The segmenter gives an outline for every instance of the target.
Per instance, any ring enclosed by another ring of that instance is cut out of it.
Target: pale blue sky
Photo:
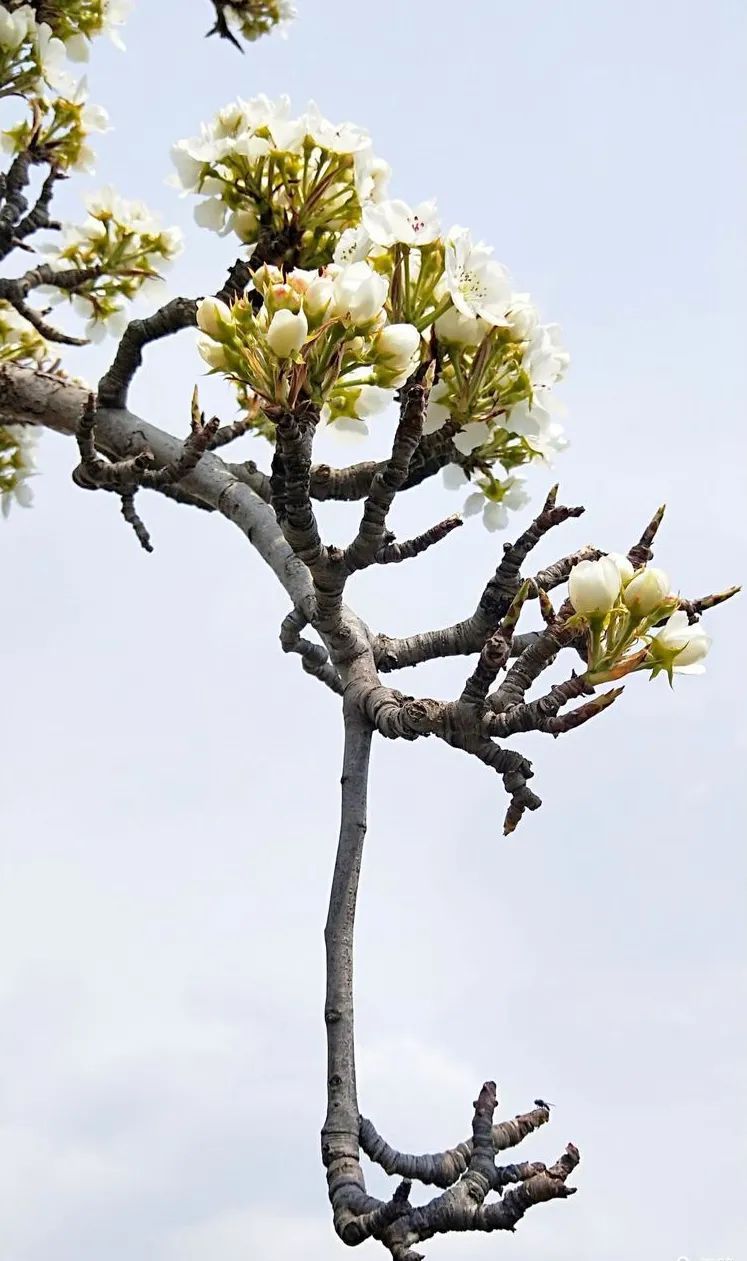
[[[246,1261],[333,1261],[343,1253],[330,1228],[317,1144],[324,1103],[321,931],[335,839],[340,743],[337,704],[278,650],[277,630],[287,605],[269,576],[227,523],[143,499],[157,552],[143,556],[107,497],[81,494],[69,481],[74,449],[52,436],[44,441],[34,511],[15,514],[0,534],[5,603],[2,768],[0,1216],[0,1261]],[[616,710],[562,741],[525,740],[546,805],[507,842],[499,834],[504,801],[492,776],[431,742],[377,746],[357,950],[361,1105],[396,1145],[429,1150],[464,1137],[478,1084],[495,1075],[506,1115],[543,1096],[557,1104],[553,1122],[526,1146],[531,1159],[555,1158],[570,1138],[583,1149],[574,1200],[534,1210],[512,1238],[432,1241],[427,1256],[452,1261],[500,1254],[507,1261],[662,1261],[744,1256],[747,1240],[742,1173],[745,1151],[744,605],[736,602],[711,617],[714,647],[704,679],[632,681]],[[623,551],[660,501],[670,506],[657,558],[679,588],[694,595],[744,578],[744,410],[745,12],[742,4],[465,0],[458,4],[303,0],[289,40],[265,39],[245,54],[204,39],[207,0],[140,0],[127,30],[127,57],[102,44],[90,69],[92,96],[109,107],[116,130],[101,140],[97,179],[70,181],[62,205],[74,216],[82,189],[110,181],[185,226],[189,247],[169,281],[175,293],[213,290],[231,259],[231,247],[191,225],[191,205],[165,186],[169,145],[238,94],[291,92],[299,108],[313,95],[327,115],[363,123],[394,168],[393,193],[414,201],[436,195],[445,221],[469,224],[564,332],[574,362],[563,390],[572,447],[556,464],[564,499],[589,507],[541,556],[592,541]],[[350,596],[373,626],[393,632],[439,625],[471,609],[501,543],[475,521],[415,565],[360,578]],[[202,369],[187,334],[149,353],[132,395],[135,408],[173,432],[186,431],[189,394]],[[427,526],[458,502],[435,482],[398,508],[402,534]],[[452,696],[466,671],[454,661],[401,676],[403,688]],[[70,361],[93,381],[111,345]],[[324,512],[339,538],[354,516]],[[370,447],[383,450],[390,432],[384,420]],[[200,676],[192,665],[196,645],[209,663]],[[537,498],[552,478],[534,477]]]

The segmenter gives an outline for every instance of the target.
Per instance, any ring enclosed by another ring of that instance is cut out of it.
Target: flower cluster
[[[86,199],[88,216],[81,226],[67,226],[59,244],[45,248],[54,266],[62,270],[71,268],[92,269],[96,273],[72,290],[51,288],[44,290],[56,301],[69,300],[77,312],[88,320],[86,335],[96,342],[107,332],[120,333],[127,321],[124,303],[161,283],[161,270],[181,251],[181,233],[177,228],[164,229],[142,202],[127,202],[108,187]]]
[[[240,391],[248,389],[270,404],[295,401],[300,390],[322,409],[322,418],[328,422],[346,419],[360,422],[384,408],[421,360],[422,337],[412,324],[392,322],[386,312],[390,286],[388,280],[363,261],[342,266],[334,263],[316,271],[296,268],[284,274],[279,268],[264,265],[255,272],[252,292],[230,307],[215,299],[205,299],[198,309],[198,325],[205,335],[198,349],[213,371],[223,372],[239,386]]]
[[[86,138],[92,133],[107,130],[108,118],[104,109],[87,103],[85,78],[76,83],[68,68],[68,61],[86,60],[91,39],[106,30],[119,43],[118,29],[124,21],[128,0],[74,0],[44,6],[44,21],[38,22],[36,11],[30,4],[9,0],[9,7],[0,6],[0,78],[4,95],[25,99],[28,106],[27,118],[1,132],[3,149],[14,154],[30,148],[38,160],[48,161],[61,170],[91,170],[94,157]]]
[[[285,26],[296,17],[296,10],[289,0],[236,0],[223,6],[223,13],[231,29],[238,35],[249,41],[254,41],[277,28],[283,35]]]
[[[556,325],[543,324],[528,294],[514,292],[506,269],[462,226],[443,232],[432,200],[414,207],[387,197],[388,166],[374,157],[369,136],[351,123],[330,124],[312,102],[298,118],[291,117],[289,100],[259,97],[225,107],[197,138],[180,141],[172,151],[181,189],[203,196],[194,213],[199,224],[222,233],[234,232],[262,260],[269,257],[282,268],[272,275],[263,267],[257,293],[221,324],[220,350],[202,343],[209,364],[266,399],[289,390],[287,368],[256,368],[255,351],[273,354],[266,335],[281,307],[284,328],[297,330],[294,354],[303,358],[307,373],[303,388],[322,406],[327,420],[362,421],[387,404],[402,372],[386,373],[381,347],[386,344],[385,326],[395,329],[415,364],[428,346],[437,359],[438,373],[429,401],[424,432],[433,433],[448,423],[454,446],[454,463],[444,471],[449,484],[476,487],[464,506],[467,513],[481,510],[488,529],[504,527],[508,508],[523,506],[527,498],[516,470],[537,459],[548,460],[566,445],[551,404],[551,388],[561,380],[568,363]],[[299,295],[310,285],[316,302],[329,293],[329,305],[309,324],[308,299]],[[333,296],[345,288],[356,295],[347,314]],[[357,302],[363,314],[357,329]]]
[[[48,352],[47,343],[31,324],[18,314],[14,307],[4,301],[0,301],[0,365],[11,361],[28,365],[41,364],[47,358]]]
[[[199,225],[223,233],[233,232],[252,248],[260,235],[275,242],[275,253],[288,259],[289,264],[312,269],[330,262],[341,232],[360,223],[363,202],[382,194],[389,169],[373,157],[369,136],[353,124],[334,124],[325,119],[313,103],[300,118],[291,118],[288,97],[272,102],[262,95],[249,101],[240,100],[222,109],[211,123],[203,125],[199,136],[177,142],[172,151],[178,185],[185,191],[204,196],[194,214]]]
[[[28,507],[32,502],[32,493],[27,481],[35,472],[35,451],[37,439],[37,431],[34,426],[20,425],[0,425],[0,506],[3,516],[7,517],[14,501],[21,506]]]
[[[595,684],[617,679],[635,671],[650,670],[652,677],[666,672],[671,684],[673,672],[696,674],[705,671],[702,662],[710,647],[710,637],[697,625],[690,626],[686,612],[680,609],[678,597],[671,593],[669,579],[662,570],[648,566],[635,570],[627,557],[612,553],[596,561],[583,561],[572,570],[569,580],[569,596],[576,614],[589,625],[588,679]]]

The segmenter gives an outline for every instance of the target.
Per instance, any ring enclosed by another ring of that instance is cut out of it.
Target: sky
[[[286,597],[228,522],[142,496],[156,552],[142,554],[109,496],[84,494],[69,479],[77,457],[69,440],[44,437],[33,508],[0,525],[3,683],[0,808],[0,1261],[246,1261],[332,1261],[343,1252],[331,1229],[317,1140],[324,1113],[323,924],[336,839],[341,734],[338,702],[278,649]],[[745,814],[744,600],[712,613],[713,649],[704,678],[633,679],[613,710],[561,741],[524,737],[544,806],[507,841],[500,834],[505,801],[497,778],[439,743],[376,743],[357,938],[357,1011],[360,1107],[396,1147],[432,1151],[465,1138],[480,1082],[495,1077],[504,1117],[549,1098],[553,1120],[521,1148],[522,1158],[554,1160],[572,1139],[582,1151],[573,1199],[535,1208],[510,1238],[448,1237],[425,1247],[433,1261],[501,1255],[505,1261],[701,1261],[745,1256]],[[544,563],[587,542],[624,552],[660,502],[669,505],[657,557],[677,589],[694,596],[744,579],[744,420],[745,8],[735,0],[596,0],[462,0],[462,4],[302,0],[289,39],[266,38],[245,53],[205,39],[208,0],[139,0],[127,29],[127,55],[100,43],[90,67],[91,97],[110,109],[114,130],[100,140],[97,176],[68,182],[61,212],[75,219],[85,190],[110,182],[184,227],[188,247],[169,279],[173,294],[215,291],[233,257],[230,246],[192,224],[192,206],[167,185],[170,145],[237,95],[290,92],[299,108],[313,96],[328,116],[365,125],[394,169],[393,194],[414,202],[436,196],[444,222],[470,225],[563,332],[573,360],[563,392],[571,448],[531,481],[536,503],[556,476],[563,500],[588,506],[537,554]],[[474,520],[422,559],[355,580],[349,599],[374,628],[399,634],[444,624],[471,612],[503,542]],[[173,433],[185,434],[193,385],[230,420],[228,398],[203,377],[191,332],[149,350],[130,397],[135,410]],[[397,532],[411,535],[461,505],[437,480],[397,505]],[[395,677],[395,687],[450,698],[462,689],[468,663],[452,660]],[[366,446],[326,445],[336,463],[385,451],[392,420],[384,417]],[[112,344],[79,352],[69,365],[93,382],[112,354]],[[356,509],[324,506],[323,524],[337,540],[353,530]],[[268,462],[259,442],[244,439],[244,454]]]

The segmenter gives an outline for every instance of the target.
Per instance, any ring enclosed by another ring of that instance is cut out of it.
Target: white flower
[[[671,615],[663,628],[652,640],[651,647],[654,654],[661,648],[664,656],[676,652],[673,664],[674,671],[682,673],[701,674],[705,672],[702,661],[709,651],[712,642],[711,637],[697,624],[690,627],[686,612],[678,610]]]
[[[226,352],[224,346],[208,338],[200,338],[198,341],[198,351],[203,360],[208,364],[210,368],[217,370],[224,370],[227,366],[228,362]]]
[[[373,321],[382,309],[388,294],[388,282],[386,278],[374,272],[366,262],[361,261],[352,264],[341,271],[334,281],[334,292],[333,303],[334,313],[346,322],[355,325],[364,325]]]
[[[36,30],[36,18],[33,10],[29,5],[25,5],[10,14],[4,7],[0,7],[0,47],[4,48],[13,53],[17,51],[28,36]]]
[[[199,226],[215,232],[222,233],[225,227],[227,212],[227,207],[224,202],[217,198],[210,198],[196,205],[193,213],[195,221]]]
[[[533,438],[547,432],[552,422],[551,414],[537,395],[531,400],[523,400],[511,407],[508,413],[502,420],[503,427],[510,432]]]
[[[327,312],[333,297],[334,287],[332,278],[322,275],[315,278],[308,286],[304,294],[303,303],[307,315],[312,319],[323,319]]]
[[[371,143],[370,136],[364,130],[349,122],[334,124],[324,118],[315,102],[311,101],[308,105],[303,120],[306,132],[321,148],[342,155],[353,154],[370,148]]]
[[[452,306],[441,316],[435,321],[436,336],[442,341],[467,346],[477,346],[489,330],[490,326],[486,321],[480,318],[466,317],[456,308]]]
[[[616,603],[620,592],[621,584],[620,573],[616,564],[610,557],[605,556],[595,561],[583,561],[574,567],[569,576],[569,594],[571,602],[576,612],[588,617],[604,615],[610,611]]]
[[[281,359],[289,358],[300,350],[304,343],[308,334],[308,322],[302,310],[296,313],[287,309],[280,309],[275,313],[265,334],[267,342],[273,352]]]
[[[77,33],[64,40],[66,54],[69,60],[78,63],[84,63],[89,60],[90,50],[90,44],[88,39],[81,33]]]
[[[488,424],[483,421],[474,421],[466,424],[453,436],[452,441],[457,450],[464,455],[468,455],[489,440],[491,430]]]
[[[234,211],[230,215],[226,226],[228,231],[234,232],[244,244],[256,242],[259,232],[259,221],[256,213],[252,208]]]
[[[376,386],[366,384],[359,387],[354,401],[355,415],[360,419],[364,420],[385,410],[392,400],[392,392]]]
[[[554,456],[565,450],[569,444],[564,435],[563,426],[554,421],[536,437],[532,436],[530,440],[532,447],[537,453],[548,465],[552,464]]]
[[[423,434],[429,434],[441,429],[451,415],[451,407],[444,402],[450,392],[448,383],[441,378],[431,389],[427,404],[423,430]]]
[[[523,341],[528,339],[534,334],[539,322],[538,313],[531,300],[529,294],[522,293],[512,295],[510,306],[506,318],[506,322],[514,336]]]
[[[491,258],[491,250],[482,243],[473,245],[468,229],[453,227],[447,237],[445,257],[445,279],[448,291],[456,308],[467,318],[482,317],[491,325],[504,324],[511,297],[511,288],[506,270]]]
[[[525,355],[524,364],[533,386],[552,386],[563,377],[570,361],[570,356],[562,347],[559,327],[555,325],[545,325],[537,328],[529,341]]]
[[[37,43],[37,49],[42,75],[50,87],[71,96],[74,89],[73,80],[65,68],[66,64],[66,52],[64,42],[54,35],[51,26],[47,23],[41,23],[36,32]]]
[[[391,174],[391,166],[382,159],[374,157],[369,147],[358,152],[354,156],[354,176],[356,192],[362,205],[368,202],[377,203],[385,199]]]
[[[379,333],[374,342],[374,352],[377,358],[383,360],[394,372],[401,372],[410,368],[420,351],[421,335],[412,324],[401,323],[387,325]]]
[[[197,306],[197,323],[200,330],[216,340],[222,340],[224,334],[231,328],[233,323],[231,311],[227,304],[213,297],[206,297]]]
[[[344,267],[365,259],[371,247],[371,240],[362,224],[354,228],[347,228],[341,235],[335,248],[333,257],[334,263]]]
[[[461,466],[452,462],[442,469],[442,479],[445,487],[450,490],[459,490],[469,483],[469,478]]]
[[[185,192],[198,191],[200,183],[200,178],[204,163],[193,155],[191,151],[191,142],[187,140],[181,140],[172,146],[171,157],[176,169],[176,182]]]
[[[638,617],[646,617],[660,607],[670,593],[670,586],[669,579],[665,572],[653,567],[648,567],[638,571],[626,586],[623,598],[628,609]]]
[[[390,247],[397,242],[411,246],[419,246],[431,243],[439,237],[440,228],[435,201],[424,202],[413,209],[402,200],[391,200],[365,206],[363,212],[363,224],[370,238],[377,244],[384,247]]]
[[[117,28],[124,25],[131,8],[131,0],[105,0],[105,9],[104,20],[102,29],[108,33],[112,43],[120,50],[124,51],[125,47]]]
[[[23,507],[30,507],[34,498],[27,480],[35,474],[35,454],[38,437],[38,430],[35,426],[25,425],[0,425],[0,508],[4,517],[8,516],[14,502]]]
[[[516,510],[526,505],[530,500],[523,484],[523,479],[517,476],[511,476],[501,483],[503,492],[500,501],[488,500],[482,492],[475,492],[469,495],[463,507],[464,516],[472,516],[481,511],[485,528],[492,532],[505,528],[508,523],[508,509]]]
[[[622,587],[625,588],[634,576],[634,568],[632,564],[625,555],[617,553],[609,553],[608,556],[616,565],[620,574]]]

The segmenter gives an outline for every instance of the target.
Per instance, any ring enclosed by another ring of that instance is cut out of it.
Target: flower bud
[[[333,297],[334,284],[329,278],[320,276],[310,283],[305,293],[303,303],[305,312],[311,320],[321,320],[325,316]]]
[[[689,625],[687,614],[679,609],[672,614],[663,628],[651,641],[651,651],[654,656],[663,661],[669,659],[670,667],[679,672],[697,674],[704,672],[704,667],[701,663],[710,649],[711,637],[698,625]]]
[[[232,317],[230,308],[224,302],[212,297],[207,297],[200,302],[197,309],[197,323],[200,330],[216,340],[223,340],[232,324]]]
[[[302,311],[295,313],[286,309],[281,309],[276,312],[271,321],[266,334],[266,339],[272,351],[281,359],[289,358],[300,350],[306,339],[308,332],[308,323],[306,317]]]
[[[252,278],[255,289],[263,295],[269,287],[283,282],[283,274],[279,268],[267,264],[263,264],[254,271]]]
[[[230,216],[228,224],[229,230],[233,231],[243,243],[249,243],[257,240],[259,232],[259,221],[255,211],[251,209],[237,210]]]
[[[374,351],[377,358],[386,361],[386,366],[396,371],[402,371],[408,368],[420,349],[421,337],[417,329],[411,324],[402,323],[385,326],[376,336],[374,344]]]
[[[354,325],[365,325],[373,321],[382,309],[388,294],[388,282],[386,278],[374,272],[366,262],[361,261],[352,264],[341,271],[334,281],[333,296],[334,313],[343,320]]]
[[[621,577],[617,566],[611,558],[606,556],[596,561],[581,561],[571,572],[569,579],[569,594],[571,602],[576,612],[588,617],[602,616],[608,613],[616,603],[621,589]]]
[[[670,593],[670,584],[667,575],[661,570],[654,568],[645,568],[638,571],[626,586],[623,598],[626,605],[630,612],[639,617],[646,617],[660,607]]]
[[[228,365],[228,361],[225,349],[223,346],[216,342],[207,338],[201,338],[198,342],[198,352],[203,359],[212,369],[219,370],[225,370]]]
[[[435,327],[437,337],[443,341],[468,346],[478,346],[491,326],[485,321],[478,317],[465,317],[454,307],[450,307],[445,313],[436,320]]]
[[[622,587],[625,588],[633,578],[635,571],[632,564],[625,555],[618,553],[609,553],[608,556],[616,565],[620,574]]]

